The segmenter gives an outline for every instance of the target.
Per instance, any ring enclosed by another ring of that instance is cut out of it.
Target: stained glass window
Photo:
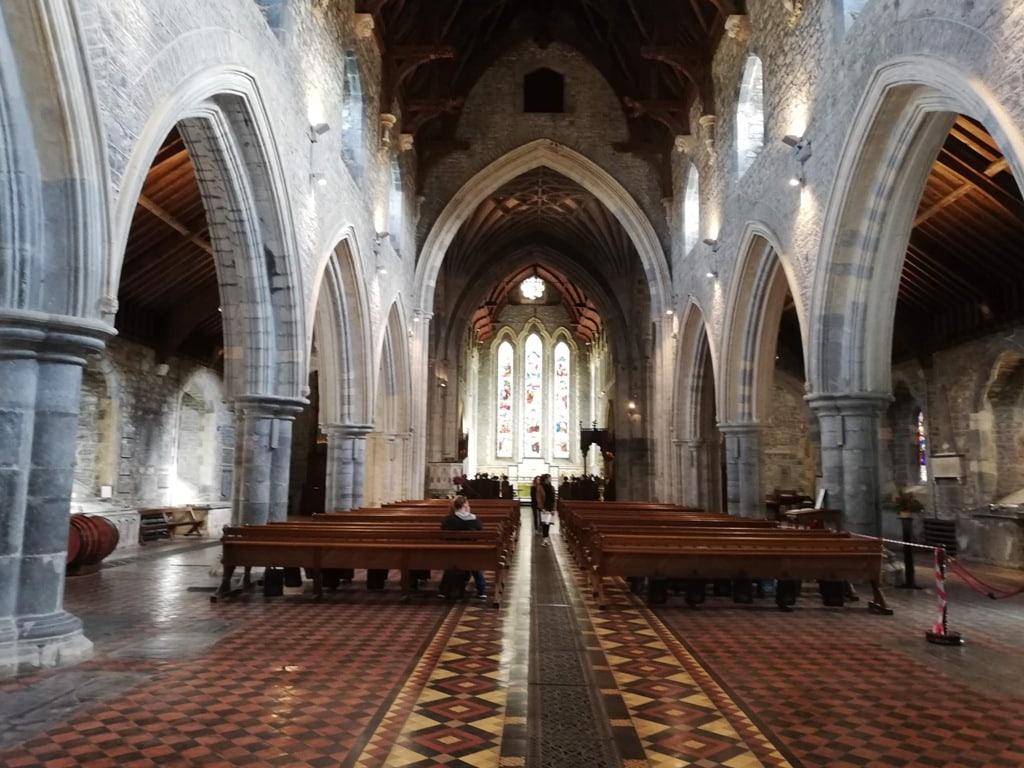
[[[923,412],[918,410],[917,417],[917,423],[916,427],[918,454],[919,478],[921,483],[926,483],[928,479],[927,466],[927,442],[925,434],[925,426]]]
[[[528,457],[539,457],[543,455],[542,446],[543,398],[542,389],[543,379],[542,366],[543,354],[541,338],[536,334],[532,334],[526,339],[525,348],[524,379],[525,383],[524,396],[524,433],[523,456]]]
[[[498,349],[497,402],[498,407],[497,416],[497,432],[496,455],[500,457],[513,457],[514,411],[513,407],[514,357],[512,345],[506,341],[501,344]]]
[[[554,399],[552,411],[553,425],[553,455],[557,458],[568,458],[570,449],[569,442],[570,402],[570,364],[569,347],[564,341],[560,341],[555,347],[554,354]]]

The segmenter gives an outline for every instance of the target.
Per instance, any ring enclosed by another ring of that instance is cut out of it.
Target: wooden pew
[[[499,608],[503,593],[508,561],[498,531],[385,530],[369,529],[359,532],[311,523],[277,523],[260,526],[225,528],[222,540],[224,573],[221,584],[212,600],[238,594],[231,587],[231,579],[236,567],[291,567],[307,569],[313,577],[315,596],[322,597],[322,570],[332,568],[398,569],[402,574],[402,593],[406,598],[411,592],[407,575],[410,570],[443,570],[452,569],[492,571],[494,575],[491,604]]]
[[[883,544],[877,540],[819,531],[813,532],[781,529],[777,531],[744,532],[716,535],[705,532],[676,534],[670,537],[638,534],[602,533],[597,537],[588,567],[599,606],[605,605],[603,581],[606,576],[643,576],[647,578],[710,579],[764,579],[840,581],[868,581],[871,585],[874,599],[867,607],[874,613],[891,614],[880,588]],[[784,609],[788,607],[777,596],[777,604]]]

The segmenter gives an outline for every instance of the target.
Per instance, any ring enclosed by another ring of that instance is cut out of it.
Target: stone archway
[[[877,437],[881,416],[891,399],[891,364],[894,315],[906,250],[921,194],[936,157],[958,113],[982,121],[1002,149],[1015,177],[1023,179],[1024,136],[984,84],[990,73],[972,71],[979,63],[994,68],[1001,60],[989,50],[990,41],[967,29],[957,28],[959,61],[955,62],[921,55],[894,60],[879,66],[872,74],[837,166],[836,185],[826,212],[812,297],[808,368],[809,401],[821,422],[823,483],[835,505],[843,508],[849,528],[874,535],[881,531]],[[964,58],[973,50],[978,58]]]
[[[765,513],[764,501],[762,432],[768,422],[773,392],[777,343],[785,299],[791,292],[786,262],[781,258],[777,239],[764,227],[753,224],[747,226],[740,252],[742,256],[727,305],[734,308],[725,319],[719,369],[721,374],[718,398],[720,428],[725,437],[727,464],[727,504],[730,511],[744,516],[763,517]],[[805,323],[801,322],[801,343],[806,338]],[[796,298],[798,318],[805,316]]]
[[[699,305],[691,302],[684,310],[678,333],[677,361],[672,416],[673,452],[674,460],[671,465],[675,499],[679,503],[714,511],[724,508],[722,496],[720,458],[722,437],[717,428],[714,356],[703,313]]]

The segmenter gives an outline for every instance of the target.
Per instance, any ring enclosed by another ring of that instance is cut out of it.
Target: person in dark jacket
[[[465,495],[457,495],[452,501],[448,513],[442,520],[440,526],[442,530],[482,530],[483,526],[482,522],[472,511]],[[483,571],[475,570],[472,572],[478,599],[486,599],[486,581]]]
[[[540,533],[541,529],[540,514],[540,508],[538,496],[540,492],[540,476],[535,476],[532,482],[530,492],[530,501],[533,517],[534,529],[535,533]]]
[[[550,527],[555,518],[555,512],[556,498],[554,489],[551,483],[551,474],[545,474],[541,476],[537,493],[538,503],[540,510],[542,542],[542,546],[549,546]]]

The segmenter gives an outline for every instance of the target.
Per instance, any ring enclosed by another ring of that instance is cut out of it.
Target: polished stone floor
[[[948,632],[964,637],[962,647],[932,645],[924,637],[938,617],[931,562],[918,561],[918,590],[887,590],[894,616],[871,615],[861,602],[827,609],[809,587],[791,613],[779,613],[770,598],[742,606],[714,596],[695,611],[673,594],[664,605],[648,607],[622,583],[611,585],[608,607],[599,611],[556,534],[551,547],[540,547],[524,525],[501,610],[474,599],[450,603],[436,597],[436,580],[404,602],[393,579],[382,592],[367,591],[362,576],[316,603],[302,586],[270,599],[255,592],[236,601],[211,603],[218,551],[216,544],[149,544],[136,557],[106,562],[98,573],[67,579],[66,606],[84,620],[95,658],[74,668],[32,672],[0,681],[0,766],[7,768],[190,766],[412,766],[519,766],[563,768],[618,766],[823,766],[1024,767],[1024,595],[995,601],[950,578]],[[993,587],[1024,585],[1024,572],[971,568]]]

